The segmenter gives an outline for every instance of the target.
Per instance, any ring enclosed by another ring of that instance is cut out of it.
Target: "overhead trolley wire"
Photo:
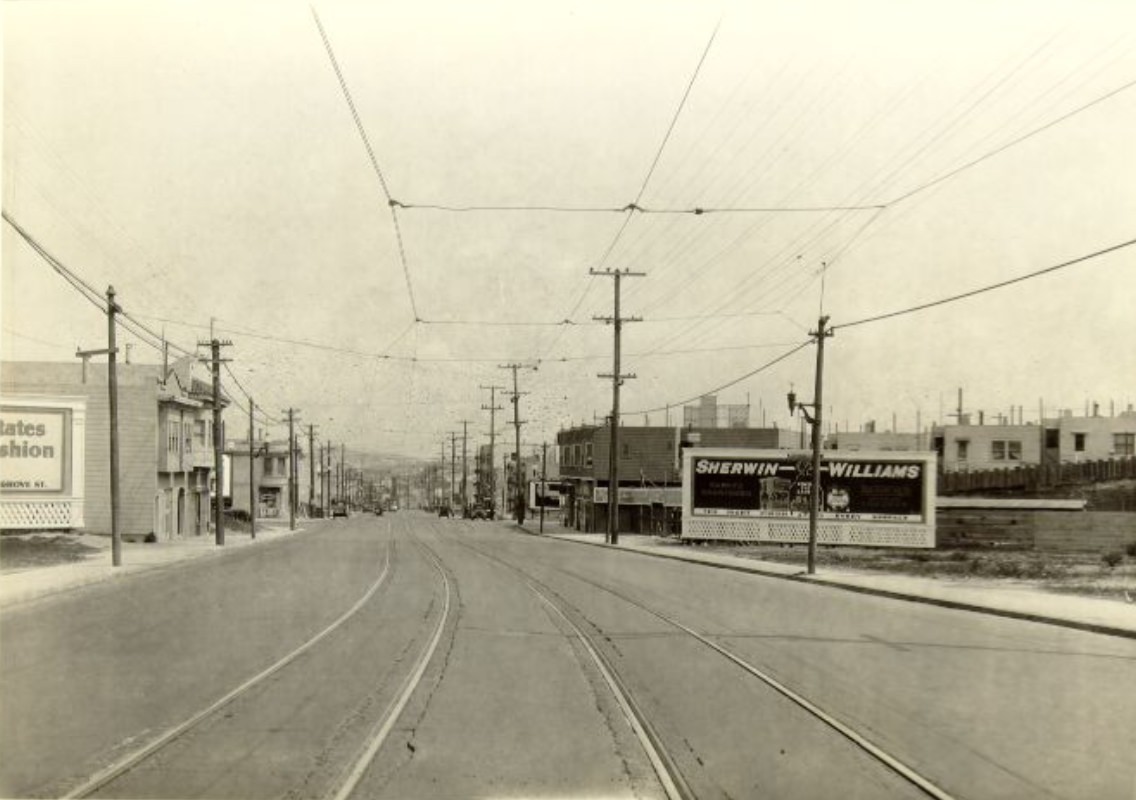
[[[327,54],[357,130],[361,138],[370,162],[386,198],[395,231],[399,254],[413,317],[417,320],[419,315],[410,274],[397,208],[401,205],[392,196],[381,168],[357,110],[347,83],[338,63],[329,39],[314,6],[309,6]]]
[[[720,17],[707,42],[680,101],[637,194],[633,202],[625,206],[626,215],[621,225],[599,261],[598,269],[602,269],[626,230],[633,215],[633,210],[638,207],[655,171],[667,144],[677,124],[698,76],[714,42],[721,24]],[[570,319],[575,316],[594,284],[594,276],[590,275],[583,290],[565,319]],[[550,353],[558,345],[563,328],[549,348]]]

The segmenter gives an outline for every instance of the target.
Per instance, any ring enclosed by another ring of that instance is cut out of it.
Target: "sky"
[[[995,417],[1020,407],[1026,421],[1097,402],[1104,413],[1136,403],[1136,155],[1136,7],[1130,2],[544,2],[86,2],[4,2],[2,204],[6,216],[97,295],[113,284],[124,312],[154,335],[121,332],[135,363],[160,363],[154,336],[165,336],[176,355],[215,335],[230,342],[225,388],[244,407],[251,395],[271,436],[290,406],[326,440],[403,456],[434,457],[465,420],[473,444],[487,442],[491,385],[511,389],[516,363],[524,443],[554,442],[556,430],[610,413],[613,344],[614,279],[593,273],[621,269],[622,352],[624,424],[681,421],[679,406],[715,390],[721,403],[750,403],[752,423],[795,428],[784,397],[813,398],[818,319],[828,317],[822,402],[827,429],[913,429],[950,418],[962,388],[965,410]],[[2,229],[1,352],[5,360],[73,361],[76,349],[105,347],[106,317],[5,222]],[[1118,249],[1007,286],[916,312],[868,321],[1038,272],[1112,248]],[[499,390],[498,434],[513,410]]]

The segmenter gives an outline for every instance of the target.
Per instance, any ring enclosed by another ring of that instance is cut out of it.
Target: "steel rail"
[[[529,589],[568,626],[594,663],[639,741],[661,785],[669,800],[690,800],[695,797],[669,753],[629,691],[620,679],[617,672],[593,643],[592,638],[564,612],[562,605],[580,613],[546,584],[515,565],[497,556],[483,551],[467,542],[454,539],[455,543],[516,573]]]
[[[291,663],[308,651],[355,615],[374,595],[388,577],[391,560],[391,542],[388,538],[382,571],[364,595],[347,611],[302,645],[173,728],[167,730],[144,746],[124,756],[90,777],[82,784],[62,796],[66,798],[80,798],[87,797],[113,781],[197,726],[206,719]]]
[[[335,800],[346,800],[356,789],[364,777],[419,684],[437,648],[449,618],[451,605],[451,589],[449,579],[440,561],[434,553],[411,532],[411,537],[419,548],[426,553],[443,580],[444,592],[444,604],[431,640],[421,653],[415,668],[405,681],[399,693],[367,738],[367,743],[343,778],[338,790],[331,796]]]
[[[685,633],[728,660],[782,695],[834,730],[920,790],[936,800],[954,800],[954,797],[936,784],[878,746],[846,724],[771,675],[750,663],[729,649],[667,615],[653,609],[617,590],[567,569],[554,568],[588,585],[606,592],[636,607]]]

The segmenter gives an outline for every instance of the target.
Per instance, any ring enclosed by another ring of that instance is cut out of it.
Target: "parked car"
[[[449,506],[443,505],[438,507],[438,517],[451,517],[451,511]]]
[[[345,518],[349,516],[348,508],[346,504],[341,502],[333,502],[331,505],[331,517],[343,517]]]

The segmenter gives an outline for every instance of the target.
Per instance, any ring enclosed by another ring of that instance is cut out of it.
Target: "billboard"
[[[775,541],[797,541],[808,526],[814,477],[811,452],[734,449],[694,449],[687,452],[684,461],[684,537],[689,528],[693,538],[753,539]],[[935,465],[932,453],[839,453],[830,450],[823,454],[819,477],[820,500],[817,523],[823,523],[827,543],[891,544],[905,546],[933,546]]]
[[[0,493],[13,494],[61,493],[67,489],[71,463],[70,443],[71,425],[71,409],[6,405],[0,406]]]
[[[86,400],[82,397],[12,394],[0,398],[0,528],[7,530],[32,529],[75,529],[84,526]]]

